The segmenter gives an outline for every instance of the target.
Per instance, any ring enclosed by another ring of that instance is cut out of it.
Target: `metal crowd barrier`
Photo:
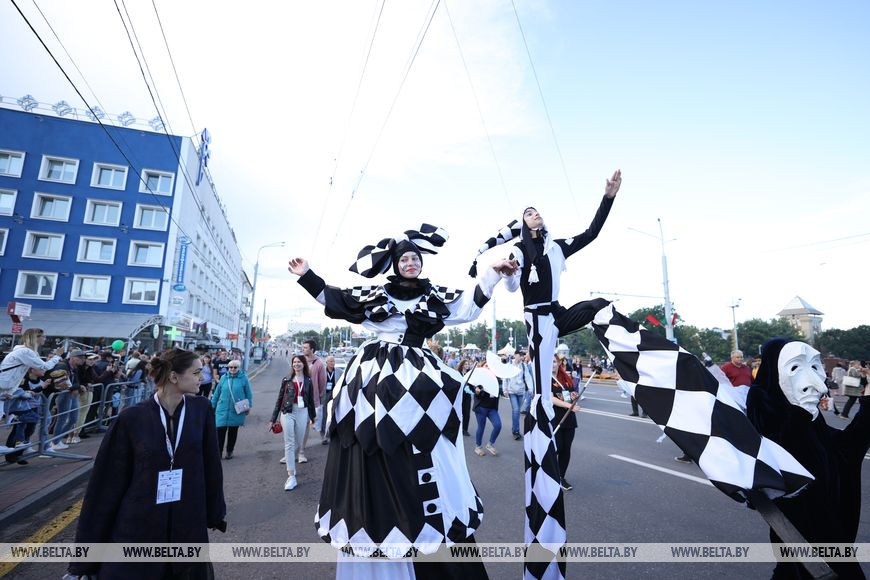
[[[39,456],[44,456],[78,460],[90,460],[91,456],[53,449],[52,442],[61,442],[70,435],[76,436],[85,430],[92,427],[95,432],[104,432],[122,409],[135,404],[154,394],[154,381],[128,381],[111,383],[104,386],[100,383],[85,385],[92,398],[95,388],[102,389],[98,402],[91,400],[89,404],[51,415],[50,410],[55,406],[57,399],[62,393],[54,393],[49,397],[34,392],[34,397],[39,399],[39,417],[35,431],[38,435],[38,442],[28,442],[11,448],[5,454],[23,452],[18,460]],[[57,425],[61,416],[73,414],[77,418],[70,427],[62,432],[49,434],[52,424]],[[17,418],[4,426],[15,428],[21,422]],[[81,395],[74,396],[81,402]],[[83,414],[83,420],[77,420]]]

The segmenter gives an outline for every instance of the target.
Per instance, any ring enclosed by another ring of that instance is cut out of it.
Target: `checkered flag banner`
[[[403,241],[409,241],[417,247],[421,253],[437,254],[439,248],[446,242],[449,237],[448,233],[442,228],[428,224],[422,224],[419,230],[407,230],[394,238],[384,238],[374,245],[367,245],[359,252],[356,261],[349,267],[350,271],[369,278],[385,273],[391,269],[393,260],[392,251],[395,245]]]
[[[488,250],[505,243],[521,235],[521,226],[518,220],[514,220],[499,231],[495,236],[490,238],[479,247],[477,256],[479,256]],[[476,257],[468,274],[475,279],[477,275],[477,261]]]
[[[563,492],[560,483],[561,478],[552,426],[553,413],[552,406],[547,407],[540,393],[548,392],[536,384],[536,394],[531,403],[526,419],[524,439],[525,489],[526,496],[525,541],[532,548],[542,548],[554,554],[551,561],[524,561],[524,580],[538,579],[555,580],[565,579],[566,563],[557,559],[557,552],[567,539]]]
[[[606,351],[615,368],[643,409],[674,443],[693,459],[716,487],[737,501],[746,501],[745,490],[758,490],[771,499],[797,493],[814,478],[787,450],[759,434],[727,390],[711,375],[697,358],[667,339],[644,329],[608,305],[596,313],[592,325],[594,333]]]

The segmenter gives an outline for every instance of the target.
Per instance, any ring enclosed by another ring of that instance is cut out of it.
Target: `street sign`
[[[11,334],[16,335],[22,334],[23,330],[22,325],[22,323],[18,322],[20,323],[13,323],[12,325]]]
[[[31,305],[25,303],[12,301],[7,303],[7,313],[10,315],[14,315],[24,317],[29,317],[31,314]]]

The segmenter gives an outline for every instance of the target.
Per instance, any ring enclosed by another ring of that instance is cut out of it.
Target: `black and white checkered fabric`
[[[524,437],[526,508],[525,521],[525,544],[537,544],[553,553],[553,559],[549,561],[525,561],[524,578],[528,580],[537,579],[558,580],[565,577],[566,563],[556,558],[556,554],[567,538],[565,520],[563,492],[560,485],[561,476],[559,469],[556,444],[552,431],[553,408],[546,409],[539,389],[536,384],[537,393],[533,399],[527,416]]]
[[[446,242],[449,237],[448,233],[442,228],[428,224],[422,224],[419,230],[408,230],[393,238],[384,238],[374,245],[367,245],[359,252],[356,261],[350,266],[348,270],[369,278],[385,273],[391,269],[393,260],[392,251],[395,245],[403,241],[407,241],[413,243],[421,253],[432,254],[437,254],[439,248]]]
[[[521,226],[518,220],[514,220],[500,230],[499,230],[497,234],[484,242],[480,247],[478,251],[478,256],[488,250],[520,236],[521,230]]]
[[[592,327],[618,373],[627,384],[638,403],[650,417],[687,455],[693,459],[716,487],[736,500],[746,501],[744,490],[758,490],[773,498],[798,492],[814,478],[791,454],[774,442],[760,435],[732,397],[693,355],[664,338],[644,329],[608,305],[596,313]]]
[[[427,349],[384,343],[375,339],[363,345],[357,355],[351,360],[338,385],[333,389],[333,398],[329,408],[329,422],[343,442],[350,444],[352,438],[357,439],[365,450],[380,449],[391,455],[406,439],[422,451],[430,451],[442,434],[455,443],[461,421],[461,398],[458,396],[460,376],[443,364]]]

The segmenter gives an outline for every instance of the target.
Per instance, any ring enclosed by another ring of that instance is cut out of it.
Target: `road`
[[[576,487],[565,495],[569,542],[767,542],[768,529],[762,518],[710,486],[696,466],[673,461],[679,450],[668,440],[656,443],[661,432],[650,420],[628,417],[630,406],[611,384],[592,383],[586,393],[567,477]],[[313,435],[306,453],[310,463],[298,467],[299,488],[289,493],[282,490],[287,473],[279,461],[284,450],[281,437],[267,432],[266,426],[287,361],[278,359],[253,381],[254,403],[251,417],[240,433],[234,459],[223,462],[229,526],[226,534],[212,533],[213,542],[319,542],[313,524],[327,448]],[[522,443],[510,437],[510,402],[501,398],[499,411],[504,426],[496,445],[500,455],[479,457],[473,453],[473,439],[463,438],[470,474],[483,500],[486,512],[476,538],[480,542],[521,542],[523,535],[523,476]],[[629,563],[573,563],[568,566],[568,577],[599,578],[632,577],[769,578],[773,563],[682,564],[633,562]],[[75,518],[61,518],[81,497],[85,488],[82,484],[26,520],[0,532],[0,542],[24,542],[44,526],[66,524],[49,541],[70,542],[74,540]],[[218,578],[268,579],[334,576],[334,564],[220,563],[215,566]],[[10,574],[16,578],[37,579],[62,576],[65,566],[58,564],[19,564]],[[522,573],[517,563],[486,563],[490,577],[517,577]],[[858,542],[870,542],[870,518],[865,514],[859,527]],[[865,463],[863,498],[870,497]]]

